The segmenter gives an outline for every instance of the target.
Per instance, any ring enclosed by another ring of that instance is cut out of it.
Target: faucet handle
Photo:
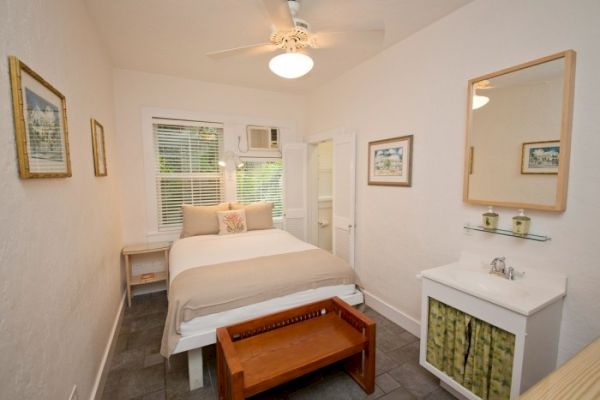
[[[504,266],[506,258],[503,256],[499,256],[501,257],[496,257],[491,261],[490,265],[493,267],[497,267],[498,264],[502,264],[502,266]]]
[[[514,272],[515,274],[514,268],[509,266],[506,270],[505,274],[506,278],[510,280],[514,280]]]

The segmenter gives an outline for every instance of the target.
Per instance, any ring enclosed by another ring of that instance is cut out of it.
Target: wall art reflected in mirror
[[[569,50],[470,80],[468,87],[468,101],[464,191],[464,201],[468,203],[554,211],[563,211],[566,206],[566,200],[569,160],[575,63],[575,51]]]

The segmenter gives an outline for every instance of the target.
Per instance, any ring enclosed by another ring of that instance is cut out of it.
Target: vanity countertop
[[[421,276],[490,302],[525,316],[531,315],[566,295],[567,276],[531,269],[514,267],[516,271],[514,280],[509,280],[501,276],[489,274],[489,262],[484,261],[484,257],[463,252],[460,261],[443,266],[422,271]]]
[[[590,344],[559,368],[533,386],[520,397],[521,400],[544,400],[567,399],[591,400],[600,398],[600,337]]]

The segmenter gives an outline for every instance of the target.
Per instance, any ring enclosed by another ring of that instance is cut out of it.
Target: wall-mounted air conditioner
[[[279,151],[280,147],[280,137],[278,128],[261,126],[247,126],[247,136],[248,150],[253,151]]]

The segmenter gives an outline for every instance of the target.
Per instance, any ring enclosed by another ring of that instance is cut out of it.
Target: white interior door
[[[333,139],[333,201],[332,205],[333,221],[333,253],[343,258],[352,266],[354,266],[355,218],[355,163],[356,155],[355,134],[344,133],[335,135]]]
[[[307,145],[303,143],[292,143],[288,144],[284,144],[282,149],[284,190],[284,210],[283,229],[287,231],[302,240],[306,240],[307,232]]]

